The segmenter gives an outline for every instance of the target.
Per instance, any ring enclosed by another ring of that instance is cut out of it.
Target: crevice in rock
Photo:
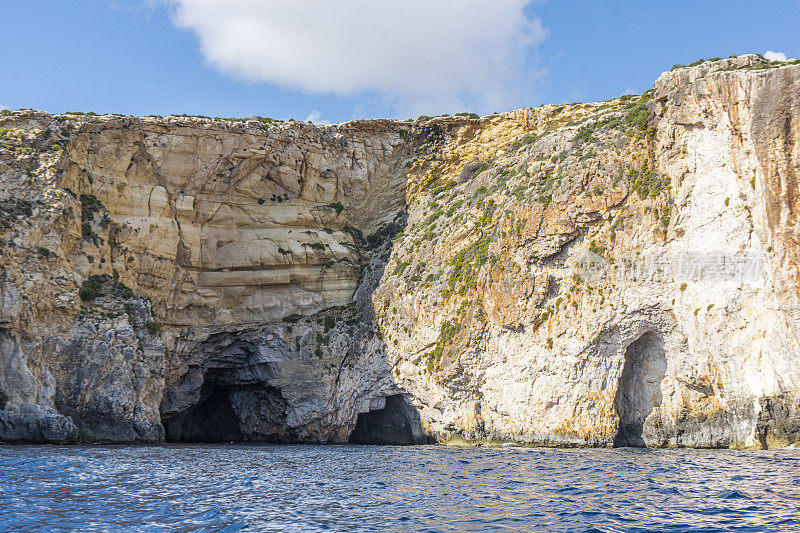
[[[650,331],[641,335],[627,347],[624,360],[624,364],[614,403],[615,410],[619,418],[619,427],[613,443],[613,447],[646,447],[643,437],[645,422],[655,407],[661,404],[662,397],[660,385],[666,374],[667,364],[663,338],[656,331]]]
[[[401,394],[385,397],[385,407],[369,411],[358,415],[355,428],[349,438],[349,443],[362,444],[408,445],[433,443],[432,439],[424,433],[421,427],[419,414],[413,406]]]

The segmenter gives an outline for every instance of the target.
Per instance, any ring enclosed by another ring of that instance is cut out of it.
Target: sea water
[[[233,445],[114,446],[0,446],[0,531],[609,531],[800,531],[800,450],[755,451],[616,449],[554,449],[511,447]]]

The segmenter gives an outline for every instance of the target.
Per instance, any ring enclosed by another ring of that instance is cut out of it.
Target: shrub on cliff
[[[85,301],[89,301],[107,294],[113,297],[119,297],[127,301],[135,296],[135,292],[124,284],[112,279],[106,274],[100,275],[93,275],[86,279],[81,286],[79,293],[81,300]]]
[[[643,132],[647,130],[647,121],[649,112],[645,103],[637,103],[630,108],[623,121],[630,126],[633,126],[637,129]]]
[[[327,204],[327,207],[329,207],[335,210],[336,210],[337,214],[340,214],[344,209],[344,205],[339,202],[335,202]]]
[[[102,288],[104,281],[107,276],[99,275],[93,275],[83,282],[79,294],[82,301],[89,301],[104,295]]]

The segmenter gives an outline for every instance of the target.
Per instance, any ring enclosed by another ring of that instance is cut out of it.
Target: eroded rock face
[[[442,117],[423,122],[359,121],[334,126],[178,117],[55,116],[27,111],[0,117],[0,225],[2,229],[0,296],[0,440],[48,442],[193,440],[287,442],[423,442],[437,440],[509,440],[536,444],[772,447],[800,441],[798,316],[800,289],[797,197],[800,66],[743,56],[664,73],[646,95],[597,103],[527,109],[482,118]],[[732,276],[723,266],[751,269]]]

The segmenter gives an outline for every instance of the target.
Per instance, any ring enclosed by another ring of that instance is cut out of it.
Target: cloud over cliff
[[[347,95],[368,91],[375,92],[405,107],[464,104],[486,109],[511,103],[519,86],[531,80],[528,57],[548,35],[539,19],[524,12],[529,0],[404,0],[295,0],[172,0],[175,25],[192,30],[199,39],[203,55],[216,68],[231,75],[251,80],[264,81],[308,92]]]
[[[771,61],[786,61],[787,57],[784,53],[780,52],[776,52],[771,50],[768,50],[763,54],[765,58]]]

